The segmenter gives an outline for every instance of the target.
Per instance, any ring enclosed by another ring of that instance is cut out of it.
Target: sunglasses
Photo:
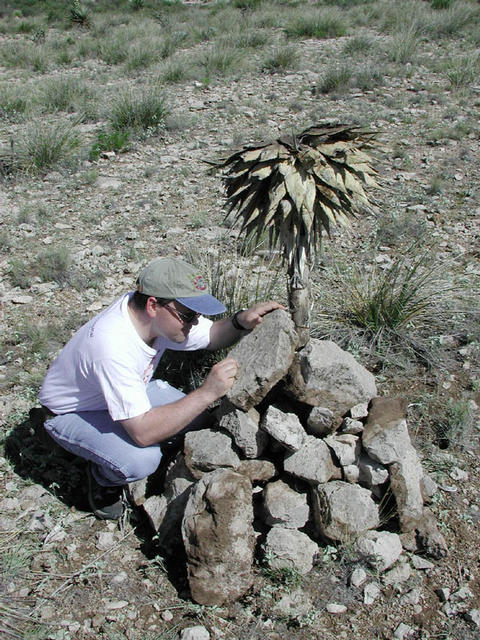
[[[198,318],[200,314],[194,311],[191,311],[187,313],[179,311],[179,310],[173,307],[168,306],[168,304],[161,305],[175,316],[176,316],[186,324],[189,324],[193,322]]]

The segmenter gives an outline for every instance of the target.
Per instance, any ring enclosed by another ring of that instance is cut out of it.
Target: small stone
[[[33,302],[33,298],[32,296],[24,295],[18,295],[20,296],[16,296],[12,297],[11,302],[14,304],[18,304],[22,305],[25,304],[29,304]]]
[[[428,570],[433,569],[435,565],[430,561],[426,559],[416,555],[412,555],[411,560],[413,565],[415,569],[420,570]]]
[[[97,536],[96,548],[105,551],[112,547],[115,543],[115,538],[114,533],[110,532],[99,532]]]
[[[364,589],[364,604],[369,605],[374,603],[380,596],[381,592],[380,588],[378,584],[374,582],[367,584]]]
[[[447,587],[448,588],[440,588],[435,591],[436,594],[441,602],[447,602],[449,599],[451,594],[451,590]]]
[[[400,599],[401,604],[412,605],[418,605],[420,601],[421,594],[419,588],[412,589],[402,596],[401,601]]]
[[[355,435],[361,433],[365,427],[361,421],[346,417],[341,426],[341,432],[347,434],[353,434]]]
[[[467,587],[461,587],[460,589],[455,592],[451,595],[450,600],[452,602],[461,602],[465,601],[474,597],[474,596],[471,590]]]
[[[349,581],[351,586],[358,587],[365,583],[366,579],[367,579],[367,575],[366,571],[362,568],[358,566],[352,573]]]
[[[166,622],[170,622],[173,618],[174,617],[172,612],[171,611],[167,609],[168,610],[164,610],[161,614],[161,618]]]
[[[394,632],[393,637],[397,640],[407,640],[410,638],[412,638],[415,633],[414,629],[404,623],[400,623]]]
[[[467,481],[469,477],[468,473],[465,471],[457,467],[454,467],[449,474],[452,479],[456,481]]]
[[[128,601],[122,600],[118,600],[116,601],[110,601],[105,603],[105,610],[108,611],[112,611],[121,609],[129,605]]]
[[[477,628],[480,628],[480,609],[472,609],[465,614],[465,618],[470,622],[474,624]]]
[[[182,630],[180,636],[180,640],[210,640],[210,634],[204,626],[199,625],[192,627],[186,628]]]
[[[344,605],[336,603],[327,603],[326,608],[327,612],[331,614],[341,614],[346,612],[348,608]]]
[[[368,415],[368,403],[359,403],[350,409],[350,414],[351,418],[355,420],[359,420],[360,418],[367,417]]]

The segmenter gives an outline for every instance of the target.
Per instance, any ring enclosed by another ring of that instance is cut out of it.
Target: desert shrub
[[[363,91],[367,91],[383,84],[384,78],[383,73],[378,68],[371,65],[360,67],[355,71],[353,79],[353,84]]]
[[[0,86],[0,119],[3,119],[9,122],[16,123],[24,121],[29,107],[29,100],[26,95],[18,88],[7,85]]]
[[[480,58],[478,54],[474,54],[451,59],[446,66],[444,73],[450,84],[451,88],[456,89],[465,87],[477,82],[478,80],[480,69]]]
[[[288,37],[301,38],[314,38],[318,39],[327,38],[331,38],[346,35],[347,31],[347,25],[344,17],[340,12],[333,10],[323,10],[296,16],[285,28],[285,32]]]
[[[5,42],[0,49],[0,59],[5,67],[12,68],[29,68],[37,72],[46,72],[50,61],[48,52],[45,45],[39,45],[35,43],[18,40],[14,40]]]
[[[172,83],[181,82],[189,78],[192,70],[192,67],[185,57],[166,61],[160,66],[159,74],[161,81],[165,83]]]
[[[417,26],[414,24],[394,34],[391,42],[389,43],[386,51],[389,59],[396,63],[403,64],[407,62],[411,62],[420,43],[420,38]]]
[[[326,71],[321,78],[315,89],[318,92],[324,94],[346,90],[350,85],[352,77],[352,71],[350,67],[344,66],[340,68],[331,68]]]
[[[69,122],[40,123],[36,122],[27,128],[19,143],[19,155],[22,168],[28,171],[45,171],[60,163],[71,159],[74,151],[80,146],[80,139],[73,125]]]
[[[97,136],[97,139],[90,149],[89,156],[89,160],[97,160],[103,151],[124,151],[128,149],[128,143],[130,135],[128,131],[117,131],[108,132],[100,131]]]
[[[72,24],[78,25],[85,28],[91,26],[91,15],[89,10],[86,6],[81,4],[79,0],[74,0],[69,8],[69,18]]]
[[[446,9],[450,8],[452,4],[452,0],[429,0],[429,2],[430,6],[434,9]]]
[[[128,51],[125,63],[126,69],[129,71],[135,71],[141,69],[147,68],[159,60],[160,56],[160,53],[158,49],[158,41],[152,41],[138,42],[131,46]]]
[[[165,118],[170,112],[165,96],[160,90],[153,88],[142,91],[129,91],[120,96],[112,106],[111,112],[108,117],[112,131],[139,130],[157,132],[164,124]]]
[[[42,251],[36,256],[35,265],[35,270],[38,276],[45,282],[49,282],[53,281],[61,285],[66,284],[72,262],[70,254],[68,250],[65,246],[59,246],[55,247],[50,247]]]
[[[30,273],[29,266],[26,262],[19,258],[14,258],[9,262],[8,269],[8,273],[11,284],[15,287],[19,287],[23,289],[29,288],[31,285],[31,277]]]
[[[263,66],[263,69],[272,73],[279,72],[294,68],[298,65],[300,58],[300,52],[296,46],[288,45],[283,45],[283,46],[276,48],[266,59]]]
[[[133,11],[137,11],[144,8],[144,0],[128,0],[128,2],[129,8],[133,10]]]
[[[76,78],[68,76],[51,78],[42,84],[40,100],[46,112],[65,111],[71,111],[75,110],[75,104],[81,96],[85,97],[89,90]]]
[[[244,31],[244,30],[232,37],[232,43],[235,48],[247,49],[250,48],[259,48],[268,44],[271,38],[269,33],[267,31],[258,29]]]
[[[342,53],[347,56],[354,56],[360,54],[366,54],[370,52],[374,49],[375,45],[374,41],[369,37],[361,35],[357,35],[359,36],[354,36],[346,42],[342,49]]]
[[[242,52],[224,42],[222,42],[210,48],[201,55],[199,61],[199,66],[205,79],[217,76],[222,76],[227,75],[234,70],[238,70],[241,66],[242,62]]]

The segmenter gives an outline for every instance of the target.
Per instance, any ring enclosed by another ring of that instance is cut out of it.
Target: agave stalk
[[[371,158],[364,150],[373,146],[374,133],[355,126],[328,124],[310,127],[297,136],[282,137],[273,142],[244,147],[215,166],[225,169],[224,180],[229,214],[234,213],[234,225],[240,223],[240,232],[257,240],[267,230],[270,248],[281,246],[287,267],[288,282],[287,286],[290,309],[303,345],[309,340],[310,318],[310,280],[309,269],[313,258],[320,251],[322,232],[330,233],[331,225],[348,225],[352,217],[371,206],[363,186],[376,187],[375,172],[371,165]]]

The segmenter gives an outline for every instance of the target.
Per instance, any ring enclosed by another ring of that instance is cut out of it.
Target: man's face
[[[156,304],[157,309],[156,322],[158,334],[176,343],[181,343],[185,341],[193,325],[198,323],[198,314],[189,309],[177,301],[171,301],[164,305]]]

